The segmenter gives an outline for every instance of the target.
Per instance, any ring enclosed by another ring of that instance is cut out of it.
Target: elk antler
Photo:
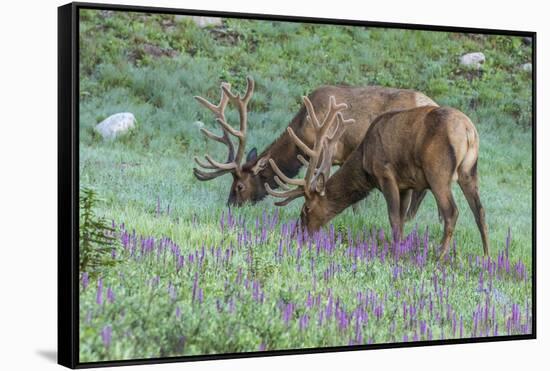
[[[223,134],[219,136],[202,127],[201,132],[208,138],[227,145],[228,149],[228,156],[225,163],[221,163],[212,159],[210,155],[205,154],[206,163],[195,156],[194,160],[202,168],[215,171],[207,172],[197,168],[193,168],[194,175],[201,181],[210,180],[229,172],[235,172],[240,173],[241,169],[240,165],[244,154],[246,144],[247,124],[247,106],[254,90],[254,81],[251,77],[247,77],[247,89],[245,94],[242,98],[237,94],[232,94],[230,84],[225,82],[221,84],[221,96],[219,104],[215,105],[200,96],[195,96],[196,100],[211,111],[216,115],[216,121],[220,124]],[[224,112],[228,102],[235,104],[239,113],[240,123],[240,129],[236,130],[227,123]],[[237,136],[238,142],[237,154],[235,155],[234,146],[229,135]]]
[[[295,199],[301,196],[310,197],[311,192],[315,191],[319,177],[322,173],[325,180],[329,177],[332,164],[332,160],[337,143],[346,129],[347,125],[354,123],[354,119],[344,120],[341,111],[348,108],[346,103],[336,104],[335,96],[330,96],[328,112],[326,114],[324,120],[320,123],[312,104],[308,97],[303,97],[304,104],[308,113],[307,118],[307,123],[313,127],[315,134],[314,144],[312,148],[305,144],[295,133],[291,127],[287,128],[288,133],[298,147],[310,160],[306,160],[301,154],[297,156],[299,161],[307,168],[304,179],[293,179],[289,178],[283,173],[272,159],[269,160],[271,166],[276,174],[274,178],[276,183],[285,191],[281,192],[275,191],[266,183],[264,184],[267,192],[274,197],[284,198],[284,200],[274,203],[279,206],[283,206]],[[294,185],[298,187],[292,189],[287,185]]]

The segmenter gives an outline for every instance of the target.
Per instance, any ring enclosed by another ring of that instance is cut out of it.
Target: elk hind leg
[[[406,218],[405,221],[409,221],[415,218],[419,208],[421,204],[427,193],[427,189],[419,192],[415,191],[413,192],[409,208],[407,212]],[[438,213],[439,221],[443,223],[443,217],[440,210],[438,208]]]
[[[410,190],[405,190],[400,192],[400,215],[401,223],[403,223],[408,220],[407,218],[408,210],[410,210],[411,201],[413,193],[413,190],[409,189]]]
[[[476,163],[469,171],[459,172],[458,182],[465,197],[473,214],[481,236],[484,252],[484,256],[489,256],[489,245],[487,227],[485,220],[485,211],[481,202],[479,194],[478,181],[476,169]]]
[[[458,210],[452,194],[450,183],[445,186],[438,186],[432,189],[432,193],[433,193],[437,203],[439,211],[442,216],[444,224],[444,230],[441,245],[442,246],[441,250],[440,261],[443,261],[449,250],[450,242],[452,238],[458,216]]]
[[[424,190],[419,192],[415,190],[412,194],[410,203],[406,216],[406,221],[408,221],[414,219],[423,200],[428,190]]]
[[[439,141],[433,141],[427,152],[423,165],[427,182],[437,204],[440,217],[442,217],[444,226],[443,235],[441,243],[440,263],[444,260],[447,255],[458,217],[458,210],[452,192],[452,183],[457,177],[457,152],[450,142],[446,143]]]
[[[451,185],[456,171],[456,167],[455,156],[450,156],[447,158],[439,158],[438,165],[426,166],[426,178],[436,201],[439,213],[443,220],[444,228],[441,246],[440,263],[444,260],[448,252],[450,244],[458,217],[458,210],[453,197]],[[451,148],[453,155],[455,153]]]

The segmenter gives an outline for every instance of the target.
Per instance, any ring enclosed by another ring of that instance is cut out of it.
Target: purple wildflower
[[[96,302],[98,305],[102,305],[103,303],[103,283],[102,278],[99,278],[98,283],[96,298]]]
[[[88,287],[89,283],[89,276],[87,272],[83,272],[82,277],[82,285],[84,290]]]
[[[107,349],[110,346],[112,337],[112,329],[111,325],[107,325],[103,327],[101,333],[101,337],[104,345]]]
[[[309,316],[306,314],[305,314],[300,317],[299,324],[300,331],[302,331],[306,329],[308,325],[309,320]]]
[[[113,291],[111,287],[109,287],[107,291],[107,299],[109,303],[113,303],[115,299],[115,296]]]
[[[176,300],[177,296],[177,293],[176,288],[170,281],[168,288],[168,292],[169,296],[173,301]]]

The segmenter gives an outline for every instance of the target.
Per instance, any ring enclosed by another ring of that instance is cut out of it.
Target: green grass
[[[196,120],[217,132],[212,116],[192,99],[195,94],[218,100],[220,81],[229,81],[236,90],[243,91],[246,75],[253,75],[257,89],[250,103],[248,148],[262,149],[281,133],[300,106],[300,97],[323,84],[379,85],[417,89],[442,104],[460,109],[472,119],[480,133],[480,193],[486,210],[493,260],[503,248],[509,228],[511,232],[510,260],[523,262],[531,272],[532,233],[531,76],[519,66],[530,61],[531,49],[518,37],[452,34],[436,32],[228,20],[221,29],[200,29],[188,21],[176,21],[173,16],[87,11],[81,12],[80,155],[80,184],[94,187],[104,200],[97,212],[142,236],[167,237],[177,243],[186,256],[203,245],[225,246],[237,238],[236,233],[221,234],[218,221],[225,208],[231,177],[225,176],[209,182],[199,182],[192,176],[193,156],[207,152],[224,159],[224,148],[200,136]],[[313,273],[307,270],[307,253],[303,258],[303,269],[299,272],[289,256],[281,261],[275,259],[279,231],[274,230],[265,243],[254,245],[254,268],[247,261],[248,250],[237,251],[228,266],[178,272],[149,257],[146,263],[132,259],[126,250],[120,253],[116,270],[106,271],[103,280],[115,291],[116,302],[97,306],[94,287],[81,292],[81,361],[258,350],[260,343],[271,349],[348,345],[350,336],[332,327],[300,331],[297,316],[288,328],[280,319],[277,301],[298,302],[310,291],[320,293],[325,301],[329,287],[350,308],[357,291],[371,290],[381,296],[428,281],[433,273],[442,274],[431,259],[426,269],[416,269],[401,262],[404,272],[398,285],[391,280],[392,265],[376,261],[363,266],[354,274],[350,273],[344,243],[337,252],[316,257],[317,274],[334,262],[343,266],[336,279],[311,287]],[[337,229],[389,228],[385,202],[377,191],[362,203],[358,215],[347,209],[333,221]],[[474,219],[458,187],[453,188],[460,214],[456,229],[457,261],[466,264],[468,256],[482,254],[481,242]],[[234,280],[239,268],[252,272],[251,278],[262,283],[268,303],[261,306],[241,296],[237,315],[217,312],[215,298],[227,299],[248,290],[237,284],[229,294],[224,288],[225,278]],[[454,265],[446,272],[455,279],[449,303],[471,323],[471,313],[484,298],[475,291],[479,277],[466,274]],[[115,141],[103,141],[92,129],[100,120],[121,110],[134,113],[138,121],[136,129]],[[429,228],[432,253],[442,233],[432,195],[427,196],[414,223],[408,223],[406,231]],[[510,303],[530,303],[531,285],[507,278],[494,284]],[[365,326],[364,341],[403,341],[388,332],[391,316]],[[273,200],[269,199],[233,211],[252,227],[263,211],[274,212]],[[457,64],[460,54],[482,50],[488,59],[480,72],[466,70]],[[206,300],[199,309],[190,299],[190,288],[195,272],[199,272]],[[281,223],[298,218],[301,201],[279,210]],[[102,344],[100,333],[103,326],[113,325],[113,340],[109,348]],[[153,45],[168,56],[156,57],[148,54],[143,45]],[[177,286],[178,300],[172,300],[166,293],[168,282]],[[386,312],[399,309],[401,303],[389,297]],[[161,278],[158,290],[146,283],[158,274]],[[182,320],[174,318],[177,305],[182,310]],[[170,213],[157,214],[157,201],[164,212],[169,205]],[[230,112],[229,122],[235,122],[236,112]],[[406,330],[397,322],[397,332]]]

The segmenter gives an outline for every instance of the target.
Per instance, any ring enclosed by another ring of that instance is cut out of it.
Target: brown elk
[[[254,81],[249,76],[247,91],[244,98],[231,94],[229,84],[222,83],[222,98],[217,106],[200,97],[194,97],[215,114],[223,130],[223,136],[218,136],[204,129],[201,130],[207,137],[227,145],[229,149],[227,161],[221,164],[207,157],[205,162],[196,160],[200,167],[214,171],[205,171],[195,167],[194,173],[198,180],[205,181],[230,172],[234,176],[227,204],[239,206],[246,202],[256,202],[262,200],[267,194],[263,184],[267,182],[273,188],[278,188],[272,168],[268,166],[270,158],[276,162],[285,176],[292,178],[298,174],[302,164],[297,158],[298,154],[304,155],[286,131],[259,155],[254,147],[247,155],[246,162],[241,164],[244,154],[244,147],[246,143],[246,107],[254,88]],[[329,96],[334,96],[337,101],[347,102],[349,115],[355,118],[357,123],[348,129],[335,144],[333,164],[341,165],[360,142],[371,123],[377,116],[384,112],[428,105],[438,106],[435,102],[426,96],[416,91],[381,87],[322,86],[309,95],[308,99],[318,114],[325,114],[329,108]],[[313,129],[307,125],[307,108],[303,105],[289,125],[297,137],[309,146],[313,145],[315,133]],[[225,122],[224,111],[229,100],[237,105],[241,119],[241,131],[235,131]],[[414,216],[423,195],[415,195],[411,203],[410,216]],[[239,141],[237,157],[229,135],[236,135]]]
[[[480,233],[485,256],[490,254],[484,210],[479,197],[477,166],[478,159],[479,137],[475,127],[468,117],[455,108],[427,106],[408,110],[389,112],[382,115],[373,122],[361,143],[333,176],[327,179],[325,175],[331,151],[326,149],[322,152],[310,149],[310,153],[318,158],[309,159],[308,173],[303,181],[284,178],[274,161],[270,164],[280,178],[275,181],[296,185],[297,189],[291,189],[283,183],[286,192],[275,192],[265,183],[266,191],[275,197],[286,198],[277,205],[284,205],[302,195],[306,198],[301,211],[301,223],[310,233],[317,230],[349,206],[366,197],[372,189],[377,188],[382,192],[387,203],[389,218],[395,239],[401,238],[408,205],[413,191],[420,192],[430,189],[435,198],[444,222],[441,259],[447,254],[458,215],[458,211],[451,190],[452,182],[457,180],[473,213]],[[316,142],[323,142],[330,146],[335,144],[319,136]],[[307,105],[310,117],[315,121],[315,111]],[[305,150],[306,144],[293,137],[297,144]],[[312,173],[318,174],[317,179],[307,175]],[[319,162],[319,155],[321,160],[319,167],[315,168]]]

